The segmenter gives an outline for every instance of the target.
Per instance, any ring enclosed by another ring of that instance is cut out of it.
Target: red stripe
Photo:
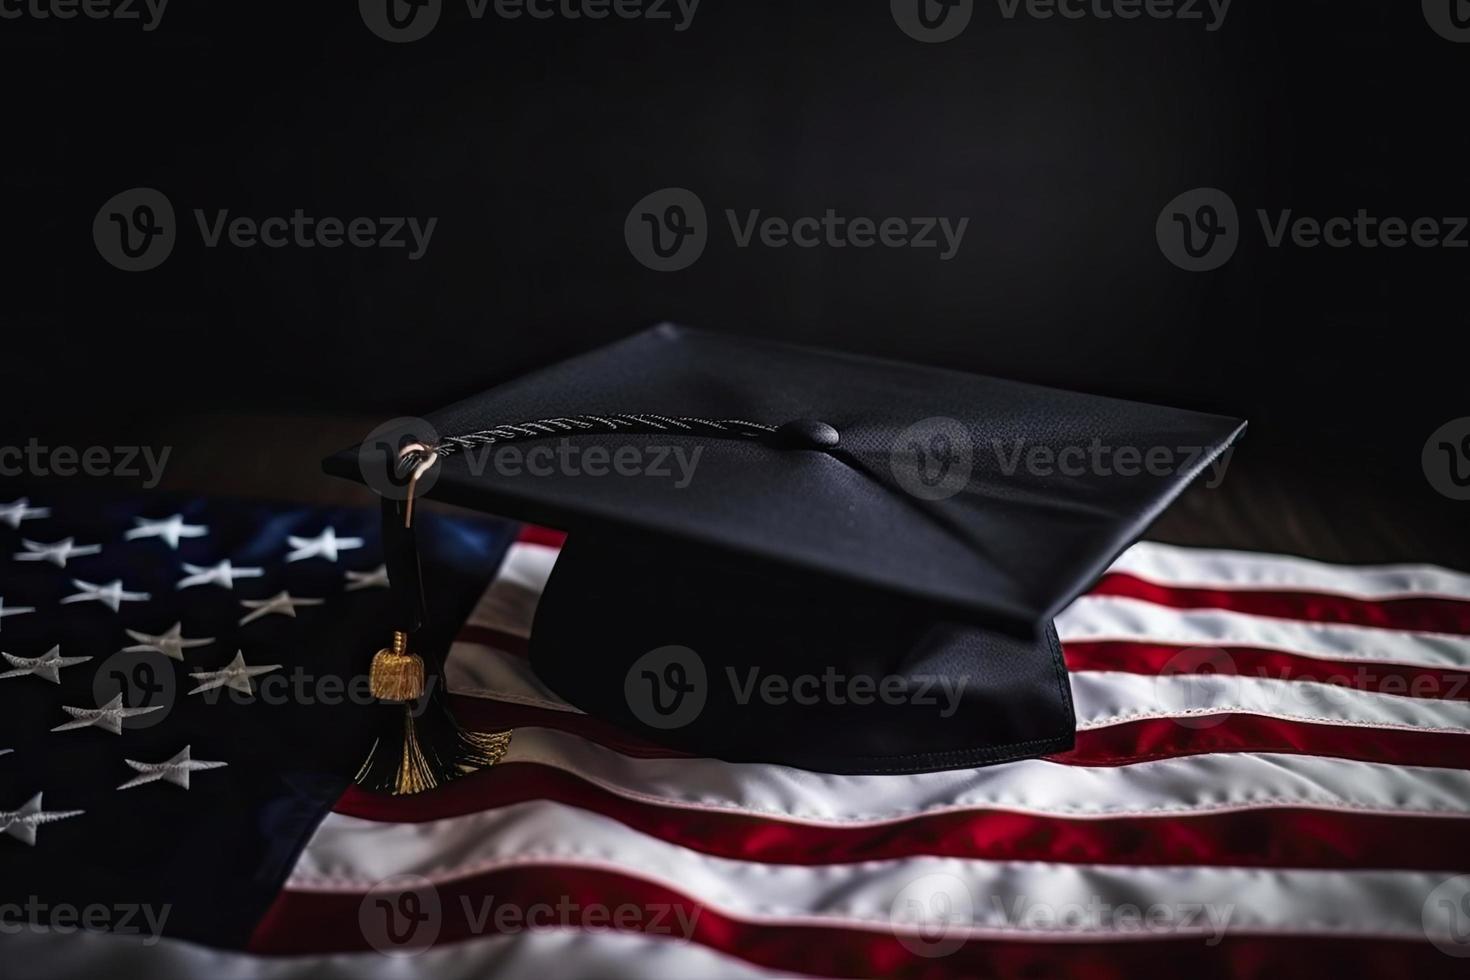
[[[519,543],[536,544],[556,548],[560,548],[565,544],[566,532],[541,526],[528,524],[521,527],[517,539]]]
[[[452,782],[430,794],[394,797],[349,789],[334,808],[340,814],[387,823],[418,823],[468,815],[535,800],[546,800],[604,815],[651,837],[717,857],[779,864],[818,865],[927,856],[1003,860],[1132,865],[1261,866],[1327,869],[1390,868],[1409,870],[1470,871],[1470,851],[1462,846],[1467,824],[1463,819],[1410,817],[1307,809],[1268,809],[1187,816],[1073,819],[977,809],[930,814],[872,826],[820,826],[740,813],[697,810],[628,799],[555,767],[529,763],[507,763]]]
[[[1408,631],[1470,634],[1470,601],[1422,596],[1369,600],[1322,593],[1234,588],[1185,588],[1156,584],[1123,572],[1113,572],[1106,575],[1089,594],[1127,596],[1177,608],[1216,608],[1269,617],[1293,619],[1317,623],[1339,623]]]
[[[1297,680],[1330,683],[1384,694],[1453,700],[1470,700],[1470,673],[1458,670],[1324,660],[1283,652],[1238,646],[1187,646],[1131,641],[1073,641],[1064,644],[1064,655],[1069,671],[1116,671],[1153,675],[1157,674],[1220,673],[1280,680]]]
[[[826,926],[754,923],[732,918],[668,887],[625,874],[590,868],[541,865],[505,869],[436,885],[442,920],[436,946],[495,933],[497,907],[551,917],[557,925],[601,929],[621,906],[630,908],[630,928],[680,941],[688,922],[690,940],[770,969],[847,977],[1078,976],[1127,980],[1162,974],[1200,978],[1278,975],[1413,977],[1462,975],[1463,965],[1423,942],[1351,938],[1232,937],[1210,947],[1204,937],[1127,941],[967,941],[945,957],[920,956],[887,931]],[[286,891],[277,900],[254,934],[249,948],[256,954],[290,955],[371,951],[359,915],[382,915],[381,909],[363,908],[363,895]],[[654,920],[660,908],[677,910]],[[589,906],[599,910],[597,919],[589,918]]]
[[[1049,757],[1052,761],[1081,766],[1111,766],[1216,752],[1287,753],[1339,758],[1378,763],[1470,769],[1470,733],[1420,732],[1294,721],[1241,713],[1222,713],[1211,715],[1141,720],[1078,732],[1073,750]]]

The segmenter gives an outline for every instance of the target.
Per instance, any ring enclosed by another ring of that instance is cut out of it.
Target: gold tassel
[[[514,733],[510,730],[492,733],[471,732],[460,729],[450,721],[451,731],[439,734],[441,738],[451,744],[430,748],[422,742],[411,705],[404,705],[401,749],[385,743],[383,739],[376,742],[355,779],[358,784],[394,795],[410,795],[433,789],[449,780],[497,764],[508,749]]]
[[[414,701],[423,696],[425,689],[425,668],[422,658],[407,650],[407,635],[400,630],[393,633],[392,646],[378,651],[371,662],[370,673],[370,687],[372,695],[379,700],[405,702]]]

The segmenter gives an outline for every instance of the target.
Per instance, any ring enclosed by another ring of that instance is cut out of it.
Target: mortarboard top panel
[[[670,478],[593,476],[552,467],[545,475],[515,474],[489,463],[484,449],[457,452],[441,460],[429,497],[578,533],[631,532],[647,548],[692,546],[736,564],[746,562],[930,603],[939,615],[1030,637],[1085,588],[1245,427],[1240,420],[1052,389],[947,370],[764,342],[663,325],[517,379],[425,417],[439,434],[450,436],[549,418],[617,413],[740,420],[775,427],[797,420],[818,420],[838,431],[838,446],[821,450],[777,448],[772,442],[675,434],[588,433],[570,437],[577,447],[679,447],[693,464],[685,482],[669,458]],[[329,473],[362,480],[356,448],[327,460]],[[1170,465],[1148,462],[1162,449]]]

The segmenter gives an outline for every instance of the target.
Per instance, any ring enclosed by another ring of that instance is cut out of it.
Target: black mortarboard
[[[762,760],[833,772],[896,772],[965,767],[1064,750],[1072,744],[1074,720],[1060,648],[1050,621],[1244,430],[1239,420],[1045,388],[941,369],[759,342],[665,325],[518,379],[428,416],[399,468],[419,471],[419,494],[564,530],[569,536],[539,603],[530,643],[531,666],[552,690],[586,712],[679,749],[734,760]],[[401,498],[403,482],[383,482],[384,446],[372,441],[328,459],[328,470]]]

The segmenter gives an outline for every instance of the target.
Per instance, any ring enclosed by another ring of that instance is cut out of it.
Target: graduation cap
[[[529,644],[532,669],[554,692],[587,713],[676,749],[732,760],[765,761],[836,773],[903,772],[969,767],[1066,750],[1073,742],[1075,716],[1052,617],[1092,583],[1178,494],[1245,430],[1241,421],[928,367],[788,346],[663,325],[508,383],[427,416],[424,424],[344,451],[325,461],[328,472],[369,483],[383,496],[390,568],[407,636],[419,619],[417,566],[405,531],[417,495],[562,529],[569,535],[538,604]],[[446,729],[411,753],[389,745],[364,769],[364,783],[404,793],[493,760],[505,743]],[[408,701],[423,682],[392,690],[415,655],[402,644],[379,655],[383,691]],[[404,758],[416,753],[420,775],[404,778]]]

